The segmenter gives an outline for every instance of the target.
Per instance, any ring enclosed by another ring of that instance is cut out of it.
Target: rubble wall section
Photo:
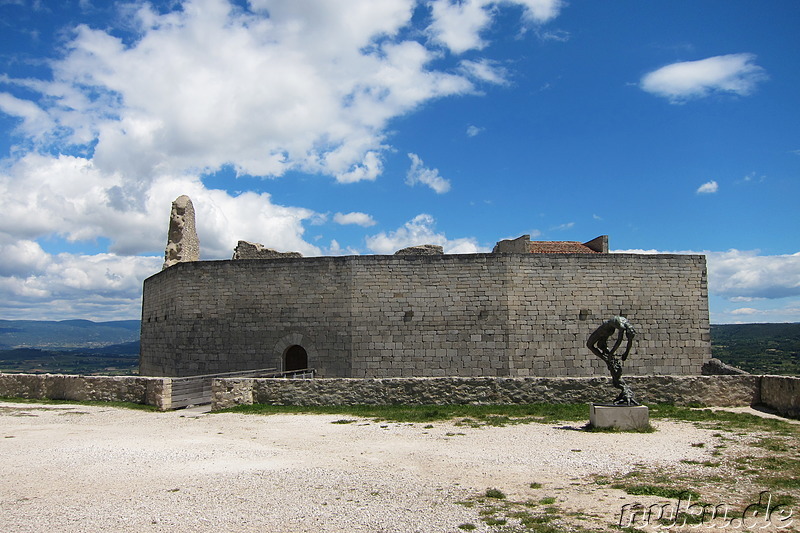
[[[46,400],[126,402],[153,406],[161,410],[171,409],[171,379],[130,376],[94,376],[47,374],[0,374],[0,397]]]
[[[302,380],[259,378],[216,379],[212,386],[212,409],[216,410],[240,405],[257,403],[275,405],[378,405],[509,404],[548,403],[590,403],[613,399],[618,391],[612,387],[610,379],[602,377],[554,378],[518,378],[496,377],[464,378],[451,377],[447,378],[392,378],[358,379],[338,378]],[[748,406],[760,403],[760,376],[748,375],[744,376],[641,376],[625,378],[634,390],[637,398],[642,404],[671,403],[679,405],[700,404],[710,406]]]
[[[776,410],[781,415],[790,417],[800,419],[800,377],[794,376],[780,376],[769,375],[761,377],[761,390],[762,402]]]

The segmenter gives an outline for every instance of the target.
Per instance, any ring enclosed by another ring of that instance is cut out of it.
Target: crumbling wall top
[[[253,259],[268,259],[292,257],[302,257],[302,254],[298,252],[280,252],[276,250],[264,247],[261,243],[251,243],[243,240],[239,240],[234,252],[232,260]]]

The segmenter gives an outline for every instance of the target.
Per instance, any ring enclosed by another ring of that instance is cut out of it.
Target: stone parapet
[[[763,403],[773,408],[781,415],[790,417],[800,419],[800,377],[792,376],[781,376],[767,375],[761,377],[761,398]]]
[[[171,379],[161,378],[130,376],[93,376],[46,374],[0,374],[0,397],[47,400],[128,402],[154,406],[161,410],[171,409]]]
[[[553,378],[473,377],[443,377],[439,378],[376,378],[370,379],[336,378],[305,380],[294,380],[267,378],[239,379],[216,379],[212,387],[212,409],[216,410],[243,404],[260,403],[276,405],[368,405],[489,404],[566,403],[586,403],[607,401],[616,396],[616,389],[612,388],[610,378],[600,377]],[[760,376],[637,376],[626,378],[641,403],[670,403],[681,405],[697,403],[710,406],[745,406],[759,403]]]

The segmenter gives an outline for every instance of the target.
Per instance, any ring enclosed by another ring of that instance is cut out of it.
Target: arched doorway
[[[308,368],[308,356],[306,351],[301,345],[293,345],[286,349],[284,356],[284,371],[302,370]]]

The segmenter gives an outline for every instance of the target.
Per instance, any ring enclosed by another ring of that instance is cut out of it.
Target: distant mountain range
[[[101,322],[94,322],[87,320],[42,321],[20,320],[0,320],[0,350],[7,350],[17,348],[39,348],[51,350],[73,349],[78,348],[101,348],[114,345],[134,342],[138,342],[140,334],[140,320],[132,320]]]

